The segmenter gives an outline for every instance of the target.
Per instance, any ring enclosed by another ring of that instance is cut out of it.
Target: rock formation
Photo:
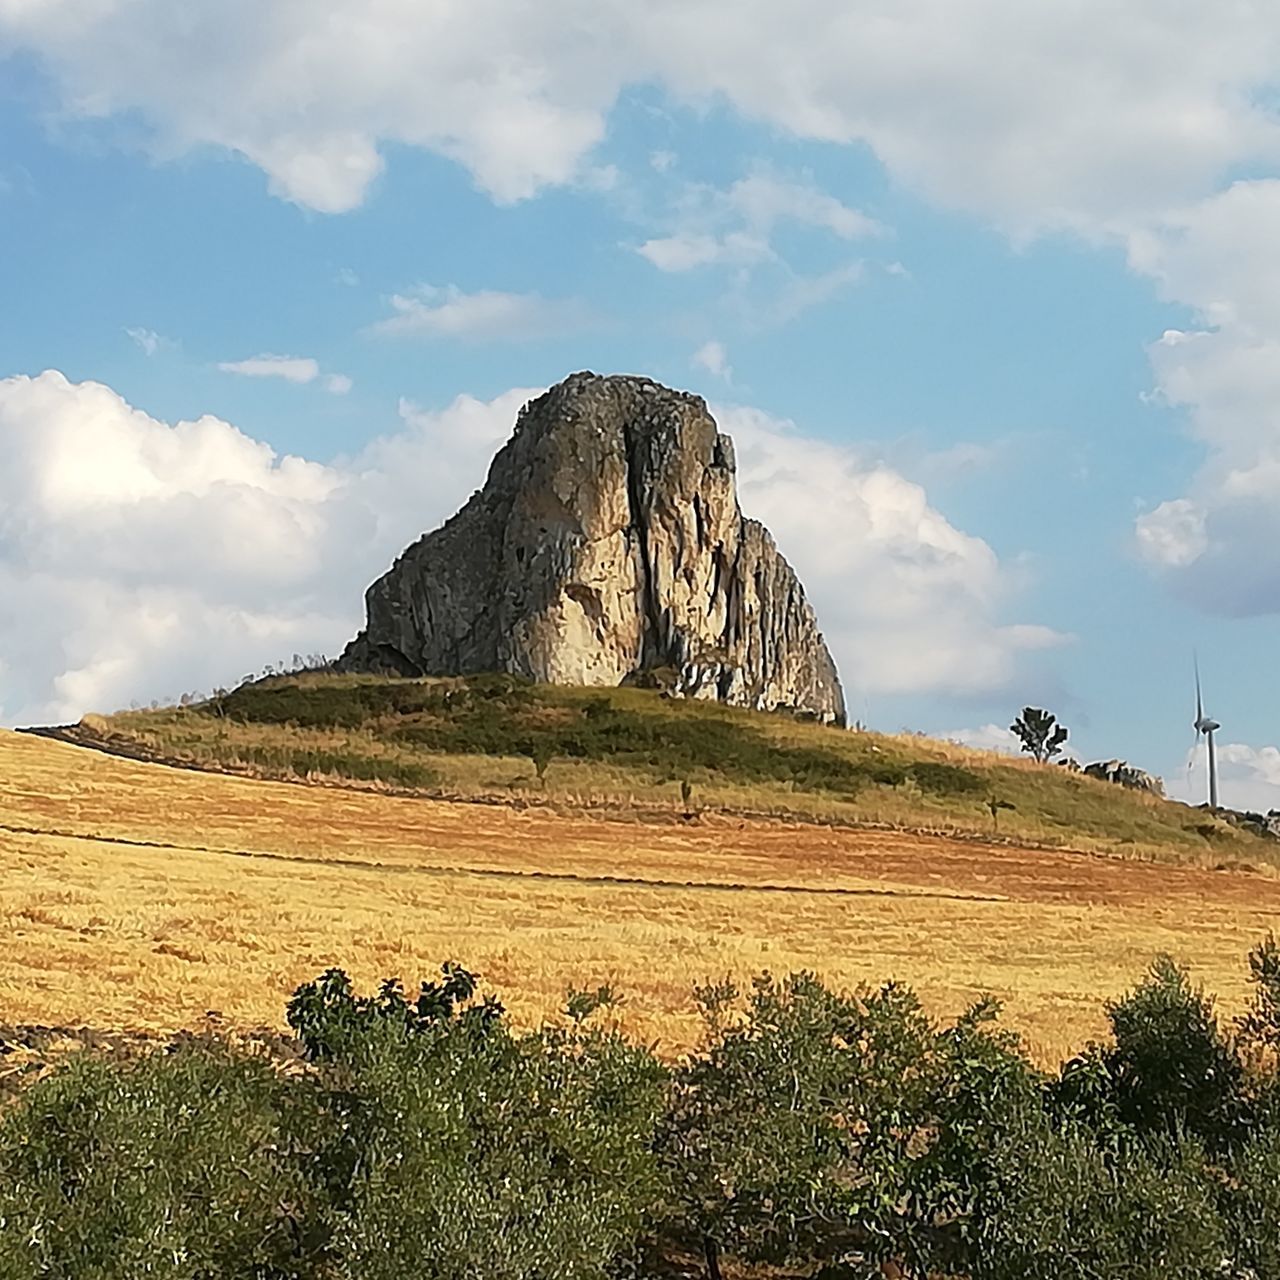
[[[578,373],[523,408],[510,441],[494,457],[485,486],[445,525],[411,545],[366,594],[367,625],[341,655],[339,669],[417,675],[459,675],[503,670],[553,684],[616,685],[658,672],[675,694],[764,709],[789,708],[842,724],[846,713],[836,670],[802,586],[763,525],[743,517],[737,502],[733,442],[719,431],[703,400],[641,378]]]
[[[1107,781],[1133,789],[1147,792],[1153,795],[1163,797],[1164,787],[1161,779],[1122,760],[1114,759],[1084,765],[1082,772],[1087,776],[1100,780]]]

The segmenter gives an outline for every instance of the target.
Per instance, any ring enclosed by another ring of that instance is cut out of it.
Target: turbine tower
[[[1209,805],[1214,812],[1219,806],[1219,800],[1216,749],[1214,734],[1222,726],[1204,713],[1198,662],[1197,657],[1194,661],[1195,667],[1196,702],[1196,718],[1194,725],[1197,736],[1204,734],[1207,746]]]

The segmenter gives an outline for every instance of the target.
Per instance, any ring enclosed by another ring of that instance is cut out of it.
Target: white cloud
[[[439,412],[402,402],[398,428],[355,455],[328,465],[282,456],[212,416],[171,426],[147,416],[100,383],[73,384],[53,371],[0,381],[0,586],[0,722],[47,722],[222,683],[296,652],[336,651],[360,624],[363,589],[408,543],[449,516],[482,483],[491,456],[511,432],[519,407],[537,391],[518,388],[487,402],[463,396]],[[721,423],[737,438],[743,508],[769,525],[808,586],[851,689],[980,691],[1006,685],[1020,653],[1061,639],[1045,628],[1002,625],[1006,578],[989,546],[956,530],[929,506],[923,491],[882,467],[863,467],[857,456],[750,409],[725,410]]]
[[[221,362],[217,366],[220,371],[250,377],[279,378],[296,384],[308,384],[319,376],[319,365],[314,359],[265,354],[252,358],[231,362]]]
[[[761,166],[723,191],[697,182],[682,185],[672,218],[676,226],[669,234],[647,240],[636,251],[665,273],[683,272],[710,265],[748,266],[778,259],[771,239],[779,224],[789,222],[821,230],[844,240],[879,234],[884,230],[872,219],[816,187],[807,179],[798,181],[783,178]]]
[[[1069,639],[1044,626],[1002,623],[1012,583],[988,544],[955,528],[929,504],[924,490],[885,466],[864,463],[851,448],[801,435],[791,424],[744,407],[717,408],[716,417],[736,442],[741,502],[746,513],[763,521],[799,574],[817,610],[848,687],[859,694],[939,691],[967,694],[1005,690],[1016,678],[1021,655],[1065,643]]]
[[[373,331],[382,335],[488,339],[531,339],[580,327],[587,319],[585,307],[577,301],[546,299],[538,295],[484,290],[469,294],[452,285],[443,288],[424,285],[411,293],[393,295],[390,302],[394,314],[373,326]]]
[[[267,354],[264,354],[244,360],[218,363],[217,367],[220,371],[253,378],[276,378],[299,385],[311,384],[318,379],[325,390],[331,394],[346,395],[351,389],[354,383],[348,375],[331,373],[322,375],[319,364],[315,359]]]
[[[5,0],[0,5],[0,44],[37,54],[58,85],[64,112],[89,118],[129,113],[149,124],[160,156],[210,144],[237,152],[267,172],[272,188],[287,198],[332,213],[358,205],[379,173],[386,144],[422,147],[455,159],[495,198],[510,201],[579,177],[623,88],[648,83],[698,107],[717,100],[787,136],[870,147],[901,182],[1019,230],[1131,222],[1209,193],[1226,173],[1276,159],[1278,126],[1268,93],[1280,60],[1280,12],[1267,5],[1234,6],[1226,20],[1219,8],[1150,0],[1040,0],[1031,16],[1024,0],[903,0],[889,7],[870,0],[804,0],[798,8],[764,0],[657,0],[641,6],[619,0],[550,0],[519,6],[497,0],[438,0],[426,9],[412,0],[279,0],[271,5],[157,0],[91,4],[81,0]]]
[[[423,529],[444,520],[482,481],[489,456],[510,430],[518,407],[531,393],[519,389],[486,404],[464,396],[434,415],[403,405],[401,429],[350,459],[327,466],[276,453],[212,416],[170,426],[134,409],[109,388],[95,383],[73,384],[52,370],[39,376],[0,379],[0,565],[0,723],[50,722],[226,682],[295,652],[336,651],[359,626],[363,588]]]
[[[1164,502],[1137,520],[1135,527],[1141,553],[1148,561],[1164,567],[1183,568],[1197,561],[1208,548],[1204,511],[1188,499],[1177,499]]]
[[[412,0],[285,0],[267,6],[194,0],[179,11],[159,0],[87,6],[79,0],[7,0],[0,8],[0,43],[37,53],[59,83],[67,113],[93,118],[128,111],[151,125],[155,153],[166,156],[209,143],[239,153],[266,173],[273,193],[323,212],[338,213],[360,205],[383,166],[380,148],[390,142],[425,148],[460,161],[496,199],[516,200],[575,177],[588,152],[603,135],[605,111],[617,93],[621,50],[613,49],[607,11],[598,22],[577,13],[577,0],[514,8],[500,0],[442,0],[426,9]]]
[[[1129,236],[1130,264],[1156,281],[1164,297],[1188,305],[1197,313],[1200,328],[1168,331],[1147,349],[1156,386],[1148,400],[1184,411],[1191,434],[1205,446],[1204,460],[1185,494],[1165,500],[1137,519],[1136,531],[1139,553],[1195,605],[1232,616],[1280,611],[1280,249],[1273,231],[1280,217],[1280,181],[1237,182],[1222,193],[1168,215],[1157,224]]]
[[[789,221],[825,230],[845,240],[882,234],[883,228],[873,219],[822,191],[808,181],[801,182],[786,180],[765,170],[758,170],[731,185],[724,197],[725,203],[742,217],[747,226],[768,235],[779,223]]]
[[[711,265],[746,265],[771,259],[773,252],[767,241],[746,232],[735,232],[720,236],[690,231],[681,231],[670,235],[646,240],[636,251],[661,271],[669,273],[680,273]]]
[[[1265,814],[1272,810],[1280,810],[1280,749],[1275,746],[1256,747],[1238,743],[1219,743],[1217,747],[1220,801],[1226,807]],[[1177,775],[1169,780],[1169,795],[1194,805],[1206,804],[1208,796],[1207,758],[1204,746],[1200,745],[1189,753]]]
[[[722,379],[726,382],[732,382],[732,369],[728,360],[728,353],[724,344],[716,340],[710,340],[702,345],[692,356],[691,363],[694,367],[702,369],[714,376]]]
[[[155,355],[159,350],[173,345],[170,341],[155,331],[139,327],[125,329],[125,333],[146,356],[150,357]]]

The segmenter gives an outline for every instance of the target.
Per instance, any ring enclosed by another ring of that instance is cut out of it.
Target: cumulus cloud
[[[71,384],[58,372],[0,380],[0,434],[6,463],[0,482],[0,638],[7,664],[0,687],[0,714],[6,721],[67,718],[93,707],[227,678],[233,668],[267,648],[283,652],[306,647],[307,637],[334,631],[317,596],[294,592],[292,585],[322,572],[324,512],[341,479],[322,467],[296,458],[276,458],[270,449],[211,417],[167,427],[132,408],[110,389],[95,383]]]
[[[0,604],[0,723],[49,722],[229,681],[296,652],[335,652],[360,624],[363,589],[409,542],[450,515],[482,483],[489,460],[536,389],[514,389],[487,402],[464,396],[438,411],[402,402],[397,427],[350,458],[325,465],[284,455],[212,416],[170,425],[144,414],[101,383],[74,383],[55,371],[0,380]],[[742,501],[747,512],[766,521],[805,580],[849,682],[860,691],[1002,688],[1021,653],[1062,639],[1044,628],[1001,624],[1007,583],[991,548],[948,525],[919,488],[885,468],[863,466],[856,455],[752,410],[732,407],[721,418],[738,443]]]
[[[1165,501],[1137,520],[1135,528],[1141,553],[1150,562],[1168,568],[1184,568],[1196,562],[1208,548],[1205,512],[1188,498]]]
[[[1280,14],[1268,5],[1235,6],[1227,22],[1217,8],[1138,0],[1119,8],[1106,0],[1040,0],[1031,18],[1024,0],[957,5],[941,0],[906,0],[889,7],[866,0],[805,0],[783,7],[770,0],[657,0],[642,6],[620,0],[547,0],[532,6],[493,0],[438,0],[427,9],[411,0],[282,0],[270,5],[202,0],[88,4],[81,0],[2,0],[0,44],[37,54],[58,86],[64,112],[92,118],[126,113],[149,124],[160,156],[210,144],[236,152],[261,168],[280,196],[334,213],[359,205],[378,175],[388,143],[426,148],[459,161],[494,198],[511,201],[580,177],[624,87],[656,84],[675,99],[700,106],[715,99],[787,136],[871,147],[898,179],[951,204],[973,209],[1013,228],[1098,227],[1117,219],[1134,219],[1208,193],[1224,173],[1276,157],[1278,125],[1268,95],[1280,51]]]
[[[1204,608],[1232,616],[1280,611],[1280,252],[1273,231],[1280,214],[1280,180],[1237,182],[1226,191],[1166,216],[1159,224],[1133,233],[1128,243],[1132,267],[1153,278],[1166,298],[1190,306],[1202,327],[1167,331],[1148,351],[1155,384],[1149,400],[1184,411],[1190,432],[1205,448],[1204,461],[1184,494],[1166,499],[1138,518],[1135,529],[1139,553],[1185,597]]]
[[[749,408],[727,407],[716,411],[717,419],[736,442],[740,493],[744,511],[766,523],[805,584],[850,687],[861,693],[911,693],[933,691],[972,695],[1007,689],[1016,678],[1019,660],[1026,653],[1064,644],[1069,638],[1041,625],[1001,622],[1010,594],[1008,577],[990,545],[953,527],[928,501],[925,490],[885,466],[866,463],[850,448],[802,435],[794,426]]]
[[[1239,743],[1219,743],[1217,749],[1221,803],[1230,808],[1265,813],[1280,809],[1280,749],[1275,746],[1256,747]],[[1183,767],[1176,776],[1168,780],[1168,792],[1173,798],[1197,805],[1206,803],[1208,790],[1207,759],[1204,747],[1199,746],[1188,754]]]
[[[353,383],[348,376],[341,374],[327,374],[322,377],[319,364],[315,359],[267,354],[238,361],[222,362],[216,366],[220,371],[253,378],[276,378],[295,384],[311,384],[319,378],[324,389],[332,394],[344,395],[351,390]]]
[[[372,331],[387,336],[416,336],[482,339],[529,339],[576,329],[586,322],[586,307],[574,300],[545,299],[539,295],[485,290],[467,293],[455,286],[439,287],[423,285],[411,293],[393,295],[390,301],[393,314],[375,325]]]

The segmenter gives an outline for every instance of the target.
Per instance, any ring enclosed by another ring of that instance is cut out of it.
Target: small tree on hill
[[[1024,752],[1031,754],[1038,763],[1045,763],[1061,752],[1068,736],[1068,729],[1057,722],[1056,718],[1052,713],[1027,706],[1023,709],[1020,715],[1009,728],[1019,738]]]

